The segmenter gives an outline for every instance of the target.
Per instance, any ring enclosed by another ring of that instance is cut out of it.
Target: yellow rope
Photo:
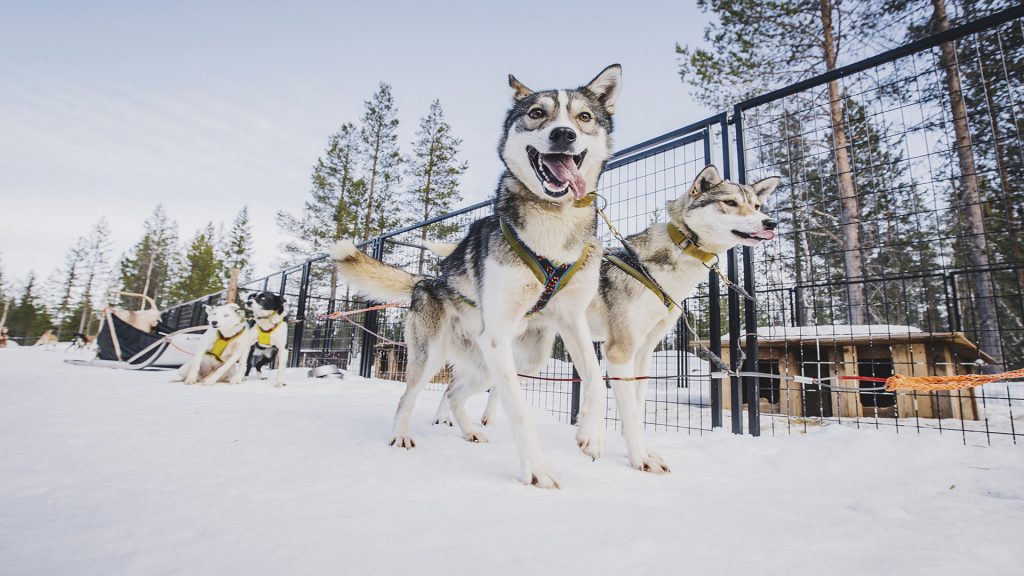
[[[983,385],[995,381],[1014,378],[1024,378],[1024,368],[996,374],[976,374],[945,376],[913,376],[895,375],[887,378],[885,385],[887,391],[903,390],[926,391],[950,391]]]

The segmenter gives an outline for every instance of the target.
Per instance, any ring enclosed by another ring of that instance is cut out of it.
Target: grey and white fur
[[[678,246],[669,234],[669,223],[657,223],[627,239],[647,271],[674,301],[681,302],[707,276],[708,270],[700,260],[683,251],[690,242],[707,253],[720,255],[737,245],[755,245],[774,238],[776,223],[761,211],[763,203],[779,184],[779,177],[769,177],[749,186],[723,180],[715,167],[709,165],[699,173],[686,195],[670,201],[667,206],[668,221],[688,238]],[[633,277],[606,260],[601,263],[599,293],[587,309],[588,324],[596,341],[603,341],[608,363],[608,375],[614,377],[649,376],[652,356],[657,345],[679,320],[680,311],[677,307],[667,308],[661,298]],[[646,448],[642,433],[647,380],[611,380],[631,466],[640,470],[656,473],[669,472],[669,467],[661,457]],[[482,421],[486,423],[493,422],[498,397],[491,393]],[[443,256],[451,253],[455,246],[435,244],[428,248]],[[442,401],[434,421],[446,422],[447,411]]]
[[[495,214],[472,223],[467,235],[441,264],[440,278],[419,277],[369,258],[348,241],[340,242],[332,252],[339,275],[359,292],[375,300],[411,302],[404,333],[408,347],[407,388],[399,403],[390,444],[408,449],[416,446],[409,432],[409,418],[417,396],[427,382],[447,362],[454,367],[454,382],[446,396],[456,421],[468,441],[487,441],[466,416],[465,398],[496,385],[517,440],[523,482],[549,489],[560,485],[545,459],[517,377],[517,365],[543,363],[550,351],[550,333],[559,332],[584,381],[585,394],[576,441],[584,453],[595,459],[602,455],[604,446],[604,388],[584,311],[597,293],[600,255],[594,206],[576,207],[573,202],[593,190],[611,151],[612,116],[621,85],[621,67],[609,66],[585,86],[575,89],[534,92],[510,75],[513,102],[503,125],[498,152],[506,168],[497,190]],[[534,253],[558,262],[575,262],[589,245],[590,255],[566,287],[556,294],[546,308],[526,318],[542,292],[543,286],[509,245],[499,226],[503,220]]]

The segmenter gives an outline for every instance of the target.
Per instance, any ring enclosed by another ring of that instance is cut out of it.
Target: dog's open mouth
[[[766,229],[749,233],[736,230],[732,230],[733,234],[741,238],[755,240],[759,242],[762,241],[768,241],[772,240],[776,237],[776,233],[772,230]]]
[[[575,199],[581,199],[587,194],[585,181],[579,169],[586,154],[586,150],[576,155],[553,153],[548,154],[542,153],[532,146],[527,146],[527,151],[531,164],[542,183],[545,193],[556,198],[564,195],[568,189],[572,190]]]

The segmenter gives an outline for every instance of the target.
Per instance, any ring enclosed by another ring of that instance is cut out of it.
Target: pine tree
[[[295,238],[281,247],[288,256],[288,264],[326,253],[338,239],[359,237],[360,213],[358,199],[365,197],[365,185],[357,176],[358,167],[361,163],[357,128],[352,123],[346,123],[330,136],[324,154],[316,160],[311,177],[311,198],[305,202],[302,215],[298,217],[283,211],[277,214],[278,227]]]
[[[10,337],[20,339],[22,344],[32,344],[34,339],[40,336],[47,330],[52,329],[52,322],[45,309],[40,302],[36,290],[36,276],[34,272],[30,272],[20,297],[8,316],[7,325]]]
[[[402,223],[401,210],[394,195],[400,182],[400,172],[402,161],[398,141],[398,129],[399,123],[390,85],[382,82],[378,90],[369,100],[364,102],[364,112],[359,133],[359,139],[363,155],[363,174],[367,184],[364,197],[352,200],[364,209],[359,235],[364,239],[371,238]]]
[[[58,273],[62,279],[58,288],[59,292],[54,307],[53,319],[57,325],[57,336],[58,340],[62,339],[67,328],[78,321],[78,317],[72,317],[77,307],[76,303],[80,298],[81,278],[84,260],[87,253],[88,242],[86,238],[82,237],[76,243],[67,250],[63,267]]]
[[[438,100],[434,100],[430,106],[429,113],[421,120],[412,154],[405,170],[411,186],[410,194],[412,217],[418,220],[425,220],[452,211],[455,203],[463,199],[459,193],[459,180],[469,165],[458,160],[458,148],[462,141],[452,134],[451,126],[445,120],[443,110]],[[458,230],[457,224],[440,223],[419,228],[420,240],[448,241]],[[418,273],[423,274],[425,253],[421,249],[418,262]]]
[[[171,298],[177,302],[185,302],[225,289],[222,274],[223,262],[217,257],[215,247],[215,232],[213,224],[209,223],[206,227],[199,230],[193,238],[183,261],[183,268],[180,276],[171,289]]]
[[[122,291],[145,294],[153,298],[159,308],[167,301],[172,282],[172,276],[177,259],[176,250],[178,239],[177,224],[168,217],[162,205],[158,205],[150,217],[145,221],[143,237],[123,257],[120,265]]]
[[[226,282],[230,280],[231,271],[235,268],[239,269],[239,280],[250,278],[253,274],[253,250],[252,246],[253,232],[249,216],[248,207],[244,206],[237,214],[229,231],[222,235],[221,246],[221,260],[223,264],[223,276]]]
[[[107,279],[110,273],[109,254],[111,244],[109,227],[105,219],[101,219],[94,226],[85,240],[82,263],[82,279],[81,294],[79,304],[80,310],[78,332],[87,332],[98,303],[98,296],[102,296],[105,291],[101,283]]]
[[[682,80],[700,88],[692,93],[699,100],[714,107],[723,107],[772,87],[787,84],[837,67],[841,48],[854,53],[872,39],[873,33],[882,21],[878,7],[873,2],[863,2],[851,7],[832,0],[788,0],[766,3],[755,0],[699,0],[698,4],[704,11],[709,9],[719,18],[705,29],[705,39],[711,47],[695,49],[677,45],[676,50],[682,57],[680,72]],[[851,279],[864,277],[860,232],[861,209],[853,180],[844,106],[845,99],[838,81],[831,81],[818,103],[827,107],[837,183],[839,227],[843,248],[844,278]],[[852,282],[847,285],[846,295],[852,324],[864,324],[870,319],[865,284]]]

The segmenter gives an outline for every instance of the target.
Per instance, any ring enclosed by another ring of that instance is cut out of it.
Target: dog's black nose
[[[771,219],[765,219],[762,223],[763,227],[768,230],[773,230],[777,227],[778,223]]]
[[[572,129],[567,127],[559,127],[552,130],[549,136],[555,146],[569,146],[576,140],[577,136],[576,132]]]
[[[217,321],[211,321],[211,326],[215,328],[217,327],[218,323]]]

